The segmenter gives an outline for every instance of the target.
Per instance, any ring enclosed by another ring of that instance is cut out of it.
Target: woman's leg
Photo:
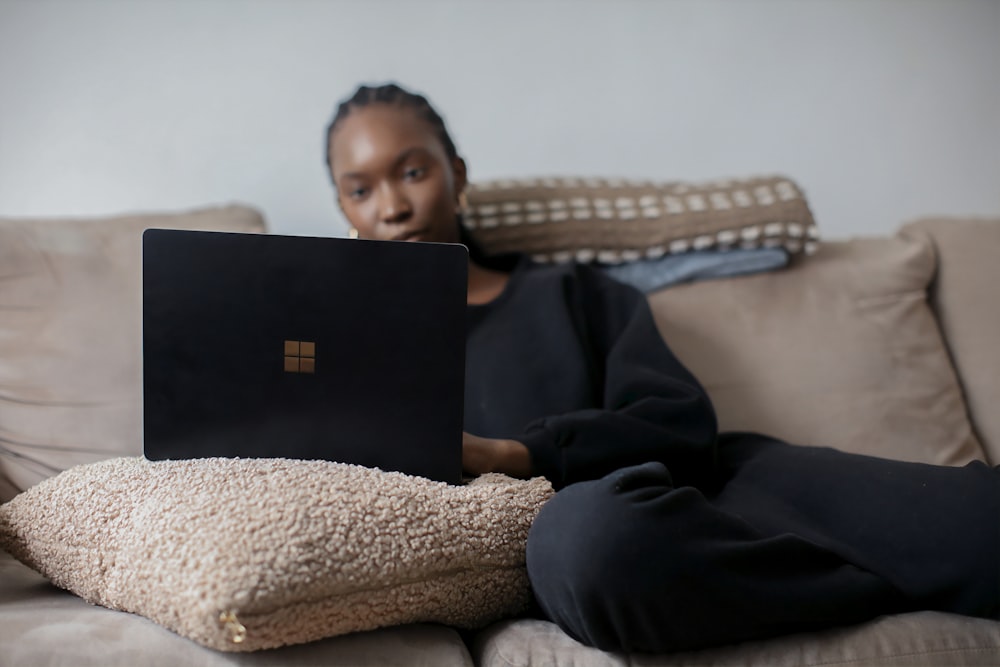
[[[726,434],[721,445],[723,465],[728,467],[729,482],[713,499],[713,505],[725,511],[742,513],[746,520],[767,534],[787,529],[840,555],[846,561],[873,572],[904,593],[918,608],[994,617],[1000,615],[1000,470],[977,461],[961,468],[902,462],[841,452],[832,449],[792,446],[763,435]]]
[[[602,479],[566,487],[544,507],[528,535],[528,569],[537,600],[545,614],[578,640],[608,650],[677,651],[859,622],[883,614],[933,606],[981,616],[996,612],[999,564],[996,503],[1000,494],[998,473],[983,466],[961,469],[903,464],[808,448],[795,448],[760,436],[733,436],[722,445],[722,460],[733,476],[719,494],[709,499],[693,487],[673,488],[664,465],[655,463],[624,469]],[[895,528],[904,514],[913,517],[901,530]],[[918,518],[935,508],[928,521]],[[925,494],[914,503],[914,492]]]

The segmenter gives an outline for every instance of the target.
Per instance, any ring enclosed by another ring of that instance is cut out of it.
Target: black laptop
[[[150,229],[143,234],[143,425],[145,457],[152,460],[210,457],[274,457],[333,460],[406,473],[460,484],[468,250],[459,245]]]

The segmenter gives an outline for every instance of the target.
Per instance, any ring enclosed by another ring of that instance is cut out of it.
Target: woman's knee
[[[627,468],[599,480],[577,484],[562,490],[543,507],[529,534],[527,549],[527,569],[539,604],[548,617],[577,639],[604,649],[647,650],[649,626],[664,618],[678,618],[693,595],[684,591],[706,579],[694,547],[695,541],[684,538],[687,508],[698,505],[687,502],[699,493],[691,488],[673,489],[665,466],[655,463]]]
[[[644,533],[653,526],[644,525],[643,511],[639,504],[674,492],[666,468],[657,462],[621,469],[601,479],[574,484],[560,491],[543,507],[533,524],[528,536],[527,555],[529,572],[539,577],[590,581],[594,572],[617,571],[618,561],[631,552],[633,546],[648,542],[650,535]],[[662,521],[657,520],[657,529],[663,529]]]

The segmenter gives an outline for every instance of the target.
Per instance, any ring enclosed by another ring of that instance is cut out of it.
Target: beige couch
[[[798,257],[788,269],[765,274],[685,285],[653,293],[649,299],[666,339],[703,382],[716,404],[722,429],[760,429],[792,440],[911,460],[958,465],[977,458],[1000,464],[1000,307],[993,291],[999,280],[1000,220],[936,220],[916,221],[891,237],[824,242],[814,256]],[[1000,665],[1000,622],[929,612],[879,618],[863,625],[691,653],[653,656],[603,653],[576,643],[550,623],[529,619],[508,619],[476,632],[461,633],[445,626],[421,625],[390,628],[250,654],[221,653],[200,646],[138,616],[97,607],[57,588],[6,554],[0,553],[0,665],[568,665]],[[65,406],[74,387],[39,388],[44,381],[55,384],[68,370],[101,374],[83,340],[65,339],[30,313],[0,325],[0,391],[15,374],[35,373],[37,400],[18,403],[0,395],[0,437],[8,440],[13,426],[74,442],[103,442],[98,452],[21,449],[5,440],[0,493],[9,494],[68,465],[102,457],[136,453],[136,439],[103,433],[105,420],[123,420],[126,435],[139,427],[128,421],[134,412],[137,342],[134,322],[139,295],[126,287],[105,317],[122,317],[122,339],[105,342],[121,366],[111,376],[128,386],[107,389],[117,399],[93,402],[102,417],[83,419]],[[251,209],[234,207],[154,220],[152,224],[263,231],[263,221]],[[48,304],[74,314],[60,325],[70,332],[97,309],[83,284],[63,288],[65,303],[42,289]],[[41,345],[60,360],[51,366],[24,367],[13,353],[17,345]],[[0,242],[0,307],[22,275],[12,269],[13,253]],[[141,217],[107,223],[132,240],[151,220]],[[105,288],[137,274],[135,265],[106,268]],[[107,249],[112,242],[106,236],[94,247]],[[39,465],[11,465],[28,457]],[[0,221],[9,241],[12,223]]]

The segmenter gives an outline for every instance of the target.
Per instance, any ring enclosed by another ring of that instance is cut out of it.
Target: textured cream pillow
[[[927,304],[927,289],[935,273],[935,255],[927,239],[873,238],[825,243],[815,255],[797,262],[784,271],[676,287],[651,294],[650,302],[665,339],[684,364],[701,380],[717,411],[721,430],[751,430],[778,436],[793,443],[816,445],[904,460],[954,465],[985,457],[971,426],[962,393],[934,315]]]
[[[0,455],[0,502],[14,496],[17,492],[72,465],[141,452],[141,233],[147,226],[243,232],[265,232],[262,214],[247,206],[233,205],[179,213],[143,214],[96,219],[0,219]]]
[[[693,250],[780,247],[792,253],[816,250],[818,235],[816,225],[801,189],[791,179],[779,176],[694,183],[664,183],[597,178],[546,178],[490,181],[473,184],[468,189],[469,205],[463,219],[470,233],[486,254],[520,252],[531,254],[537,261],[575,261],[613,264],[640,259],[652,259]]]
[[[0,545],[57,584],[94,603],[139,614],[203,645],[226,651],[253,651],[390,625],[428,621],[472,628],[523,610],[531,597],[523,558],[529,525],[553,489],[543,477],[523,481],[488,474],[467,486],[454,486],[410,476],[332,462],[277,459],[208,459],[154,462],[128,456],[76,467],[42,482],[0,507]]]

